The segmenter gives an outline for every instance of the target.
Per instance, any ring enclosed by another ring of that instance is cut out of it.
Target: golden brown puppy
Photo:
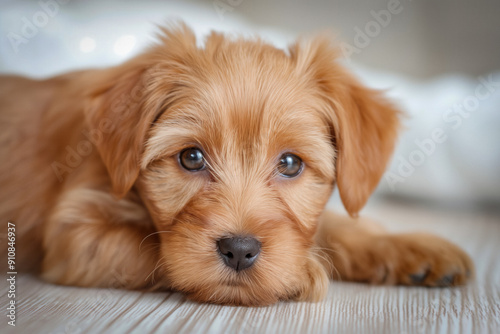
[[[287,299],[318,300],[325,295],[330,278],[365,282],[431,286],[464,284],[472,271],[472,262],[461,249],[440,238],[415,234],[391,235],[373,231],[361,220],[322,212],[336,184],[348,213],[355,218],[380,179],[392,151],[398,128],[398,112],[379,92],[368,89],[337,63],[336,51],[325,38],[295,44],[286,52],[257,40],[229,39],[213,32],[202,48],[197,47],[194,33],[182,26],[163,30],[160,43],[134,59],[113,68],[72,73],[41,81],[6,76],[0,80],[0,185],[0,220],[16,222],[18,261],[28,265],[40,263],[41,277],[53,283],[83,286],[168,289],[180,290],[196,301],[240,305],[264,305]]]

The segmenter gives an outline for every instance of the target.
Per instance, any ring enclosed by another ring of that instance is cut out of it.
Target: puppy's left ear
[[[336,180],[344,207],[351,216],[356,216],[378,184],[384,172],[389,159],[393,151],[399,127],[399,118],[400,112],[383,96],[382,92],[370,89],[361,84],[357,79],[337,62],[338,50],[332,46],[329,37],[322,36],[307,44],[298,44],[290,49],[292,59],[296,60],[298,69],[313,81],[318,89],[320,97],[327,103],[317,108],[330,126],[337,151],[336,172]]]
[[[161,108],[146,105],[147,83],[148,69],[137,60],[129,62],[117,67],[96,72],[90,80],[95,80],[95,85],[88,94],[88,101],[86,114],[88,129],[100,154],[102,160],[108,171],[111,181],[113,193],[118,197],[123,197],[132,187],[139,174],[140,159],[147,133],[159,112]]]
[[[193,54],[196,50],[196,38],[194,33],[181,22],[166,28],[161,28],[158,44],[145,52],[121,65],[109,69],[87,72],[84,85],[90,89],[87,93],[86,122],[102,160],[108,171],[111,180],[113,193],[118,197],[122,197],[132,188],[140,172],[141,160],[149,131],[162,112],[166,111],[169,101],[175,98],[175,86],[178,80],[182,85],[182,74],[185,68],[190,68],[186,62],[193,58]]]

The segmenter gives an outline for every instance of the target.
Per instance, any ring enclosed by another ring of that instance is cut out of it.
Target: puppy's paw
[[[369,282],[375,284],[393,284],[427,286],[453,286],[465,284],[473,275],[473,263],[467,254],[458,247],[442,238],[425,234],[403,234],[401,235],[383,235],[374,237],[366,244],[350,254],[348,262],[345,267],[346,278],[356,281]]]

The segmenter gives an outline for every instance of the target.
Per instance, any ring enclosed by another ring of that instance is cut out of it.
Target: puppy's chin
[[[320,263],[319,258],[302,238],[301,234],[283,224],[277,224],[271,228],[261,227],[257,235],[262,242],[261,254],[250,268],[237,272],[225,265],[216,248],[216,241],[221,235],[221,231],[216,231],[214,227],[180,223],[172,225],[167,233],[162,233],[162,259],[160,264],[162,272],[171,288],[184,293],[194,301],[229,305],[262,306],[290,299],[315,301],[323,298],[327,290],[328,278],[325,266]]]
[[[328,278],[325,269],[321,266],[316,266],[319,262],[313,259],[312,264],[304,263],[303,268],[300,272],[295,273],[295,277],[275,277],[271,279],[262,277],[258,269],[249,269],[233,275],[226,275],[235,277],[226,277],[222,269],[219,273],[213,272],[210,277],[197,277],[199,282],[184,280],[172,272],[168,275],[172,289],[184,292],[191,299],[197,302],[239,306],[265,306],[273,304],[279,301],[292,300],[317,301],[322,300],[327,291]],[[265,285],[260,280],[266,280]],[[225,277],[220,279],[216,277]],[[284,284],[283,281],[289,282]]]
[[[185,291],[188,297],[193,300],[202,303],[212,303],[226,305],[249,306],[264,306],[276,303],[280,300],[286,299],[287,297],[281,295],[281,293],[276,291],[268,291],[260,287],[253,287],[241,282],[241,280],[234,280],[233,282],[227,281],[201,287],[192,291]]]

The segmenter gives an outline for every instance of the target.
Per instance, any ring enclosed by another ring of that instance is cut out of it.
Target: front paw
[[[342,270],[348,280],[368,282],[375,284],[393,284],[427,286],[434,287],[464,285],[473,275],[474,268],[470,257],[457,246],[441,238],[432,235],[422,234],[402,234],[400,235],[383,235],[370,238],[369,244],[365,244],[359,249],[354,250],[349,256],[350,260],[345,265],[345,270]]]

